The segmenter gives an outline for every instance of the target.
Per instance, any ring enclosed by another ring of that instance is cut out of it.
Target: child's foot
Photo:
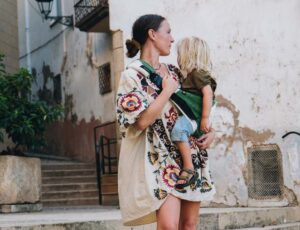
[[[175,187],[175,188],[179,189],[183,189],[183,188],[192,184],[197,180],[199,176],[198,172],[193,169],[183,168],[181,171],[176,184]]]

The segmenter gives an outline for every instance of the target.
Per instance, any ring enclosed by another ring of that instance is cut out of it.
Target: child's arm
[[[212,105],[213,96],[213,92],[211,87],[210,85],[206,85],[201,89],[203,96],[202,113],[201,124],[200,129],[206,133],[209,132],[210,127],[209,126],[209,117]]]

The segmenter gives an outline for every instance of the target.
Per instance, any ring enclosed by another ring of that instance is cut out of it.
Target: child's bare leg
[[[183,168],[194,169],[193,162],[192,164],[191,150],[189,144],[187,142],[177,141],[176,144],[181,154],[183,162]],[[179,180],[178,179],[177,184],[183,184],[187,182],[184,180]],[[180,174],[184,176],[188,175],[187,172],[184,171]]]

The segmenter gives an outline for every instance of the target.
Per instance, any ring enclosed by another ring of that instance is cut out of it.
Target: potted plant
[[[36,101],[31,101],[31,88],[34,78],[27,69],[21,68],[16,74],[10,74],[5,71],[5,66],[3,63],[4,56],[0,54],[0,141],[3,142],[5,135],[12,140],[14,147],[8,147],[0,153],[0,212],[26,211],[42,209],[39,203],[41,192],[41,172],[40,159],[34,158],[26,157],[24,153],[29,150],[36,148],[45,144],[45,140],[44,135],[47,125],[59,119],[62,115],[63,110],[60,105],[51,106],[40,100]]]

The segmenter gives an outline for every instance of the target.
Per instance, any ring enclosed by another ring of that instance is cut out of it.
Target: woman
[[[117,97],[117,116],[122,136],[122,141],[119,162],[118,181],[120,206],[124,225],[132,226],[151,223],[157,221],[157,229],[161,230],[170,229],[196,229],[201,200],[211,200],[215,192],[214,186],[210,176],[207,153],[205,149],[209,146],[214,137],[214,131],[212,130],[198,140],[190,136],[191,152],[194,166],[200,176],[196,182],[181,190],[174,189],[182,164],[182,160],[175,144],[170,141],[170,133],[178,115],[178,111],[168,99],[178,88],[180,73],[176,67],[159,63],[159,56],[169,56],[171,45],[174,41],[169,24],[164,17],[157,15],[144,15],[136,20],[132,29],[133,39],[126,42],[129,57],[134,57],[140,49],[140,59],[128,65],[127,69],[123,72],[120,80]],[[163,78],[162,91],[158,94],[156,85],[152,83],[147,72],[143,71],[143,65],[151,66]]]

